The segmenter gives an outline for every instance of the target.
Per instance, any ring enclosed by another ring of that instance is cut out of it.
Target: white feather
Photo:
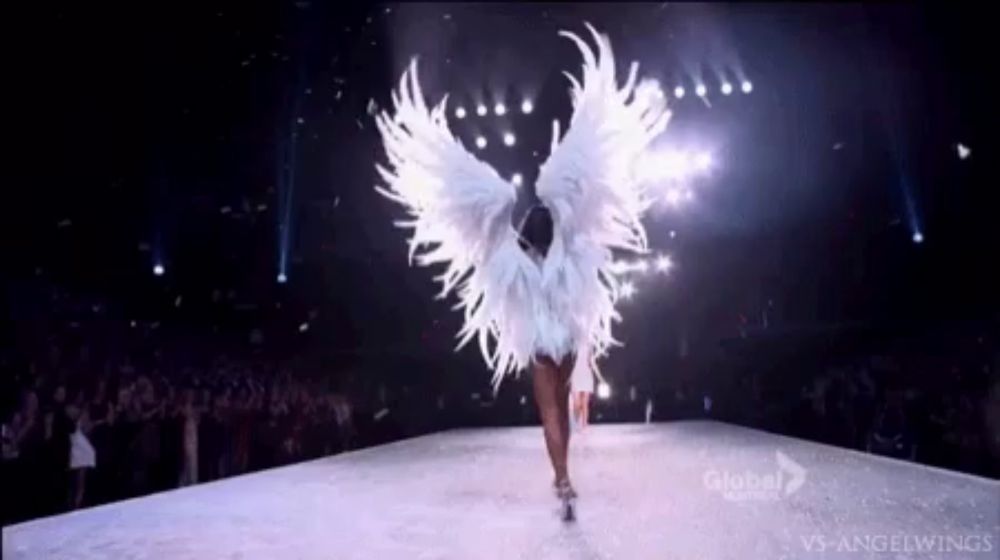
[[[553,151],[541,168],[536,189],[540,198],[553,212],[557,230],[556,235],[564,249],[549,256],[550,278],[560,278],[561,295],[571,302],[566,319],[582,337],[576,341],[578,353],[592,363],[616,343],[610,328],[619,317],[615,309],[619,285],[612,272],[611,248],[642,253],[647,250],[646,233],[640,218],[651,202],[633,174],[636,160],[665,128],[669,117],[660,96],[634,96],[639,65],[632,63],[625,85],[618,88],[613,55],[609,39],[586,24],[599,48],[596,54],[585,41],[573,33],[560,32],[578,46],[583,57],[582,80],[569,75],[574,112],[567,133],[561,140],[553,139]]]
[[[384,183],[377,191],[406,208],[412,219],[396,224],[413,231],[409,241],[411,262],[426,266],[443,263],[447,269],[436,279],[442,283],[441,298],[457,291],[459,299],[457,308],[464,311],[465,323],[460,333],[460,346],[477,337],[485,360],[493,370],[496,383],[506,374],[526,366],[534,345],[531,312],[537,295],[540,271],[517,244],[517,236],[511,225],[511,212],[516,199],[515,187],[502,179],[491,167],[475,158],[453,137],[446,120],[446,100],[429,110],[419,84],[415,60],[402,76],[398,89],[392,93],[394,113],[382,112],[376,119],[388,158],[388,167],[378,166],[378,172]],[[491,337],[496,340],[495,348],[490,350]]]

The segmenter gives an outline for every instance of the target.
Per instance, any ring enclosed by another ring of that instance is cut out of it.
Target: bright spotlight
[[[662,154],[661,163],[664,173],[668,176],[677,178],[687,176],[689,172],[689,161],[687,153],[683,151],[675,151],[671,150]]]
[[[753,86],[751,82],[745,79],[742,83],[741,88],[743,93],[748,94],[752,92],[753,90]]]
[[[698,154],[695,158],[695,164],[696,168],[700,171],[704,171],[711,167],[712,161],[711,155],[707,152],[703,152]]]
[[[487,145],[487,139],[483,136],[478,136],[475,141],[477,148],[482,149],[484,149]]]
[[[486,115],[488,111],[487,107],[483,104],[479,104],[477,107],[476,111],[478,116],[486,116]]]
[[[503,141],[506,146],[512,146],[516,143],[516,139],[515,135],[511,132],[506,132],[503,136]]]
[[[463,119],[466,117],[467,113],[465,108],[460,106],[455,110],[455,116],[459,119]]]
[[[707,89],[705,85],[701,84],[699,84],[696,88],[696,95],[700,97],[705,97],[707,93]]]
[[[729,95],[733,92],[733,87],[731,83],[726,82],[721,85],[721,91],[723,95]]]
[[[162,276],[165,272],[165,269],[163,265],[158,263],[154,265],[153,270],[154,275],[158,276]]]
[[[963,160],[967,159],[971,154],[971,149],[961,143],[957,143],[957,152],[960,159]]]
[[[598,398],[602,399],[606,399],[610,398],[611,394],[611,388],[607,383],[602,381],[598,384],[597,389],[597,394]]]
[[[658,81],[654,79],[643,79],[634,91],[635,100],[640,100],[644,104],[649,104],[654,99],[659,100],[663,98],[663,93]]]
[[[634,297],[636,293],[636,289],[633,283],[626,281],[622,283],[620,288],[621,292],[621,297],[626,300],[630,300]]]
[[[669,190],[666,194],[666,200],[671,206],[676,206],[680,203],[681,199],[681,193],[678,189],[674,188]]]
[[[522,186],[523,182],[523,176],[519,173],[514,173],[511,180],[512,184],[516,186]]]
[[[287,277],[285,273],[284,272],[280,272],[277,276],[277,281],[279,284],[283,284],[287,282]]]
[[[681,86],[677,86],[674,90],[674,94],[677,99],[680,99],[684,97],[685,93],[685,89]]]
[[[912,238],[913,242],[919,244],[923,242],[924,241],[924,237],[921,232],[918,231],[913,234]]]
[[[494,107],[494,111],[497,116],[501,116],[505,115],[506,111],[506,107],[503,103],[497,102]]]
[[[521,105],[521,109],[522,113],[527,114],[532,113],[534,108],[531,100],[524,100]]]
[[[665,255],[659,255],[655,262],[655,267],[658,272],[662,272],[664,273],[668,272],[673,265],[672,261],[669,256]]]

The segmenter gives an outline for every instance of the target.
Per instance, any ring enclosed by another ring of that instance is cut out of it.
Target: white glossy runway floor
[[[8,527],[3,530],[3,558],[296,559],[589,559],[704,559],[951,558],[994,559],[1000,557],[1000,485],[995,481],[884,459],[710,421],[665,424],[593,426],[574,441],[570,468],[580,496],[578,522],[564,525],[558,518],[540,428],[510,428],[453,431]]]

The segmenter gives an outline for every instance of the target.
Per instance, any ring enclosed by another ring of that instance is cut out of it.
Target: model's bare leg
[[[568,375],[572,368],[572,360],[566,368],[566,360],[560,368],[550,358],[539,358],[534,365],[533,382],[535,398],[542,424],[547,449],[554,472],[556,481],[568,480],[567,460],[569,436],[568,413]]]
[[[74,469],[73,476],[75,479],[74,491],[71,500],[71,505],[70,509],[74,510],[79,509],[82,505],[85,492],[86,476],[86,469],[82,468]]]
[[[559,366],[559,370],[556,399],[559,406],[560,429],[564,445],[563,454],[568,459],[568,451],[570,436],[569,399],[571,387],[569,382],[574,364],[573,356],[568,356]]]
[[[574,413],[574,416],[580,428],[585,428],[589,422],[589,393],[584,391],[578,391],[573,394],[573,401],[572,405]]]

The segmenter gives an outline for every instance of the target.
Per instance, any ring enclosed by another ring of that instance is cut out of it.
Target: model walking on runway
[[[666,127],[665,97],[654,81],[637,82],[638,65],[633,62],[626,82],[619,88],[610,41],[587,25],[598,47],[596,54],[586,42],[570,32],[560,33],[576,43],[583,55],[583,74],[580,80],[568,74],[574,111],[567,133],[560,138],[559,121],[554,122],[551,154],[540,170],[534,187],[538,203],[529,210],[518,231],[511,226],[518,188],[464,148],[448,128],[446,98],[431,109],[424,100],[413,60],[392,95],[393,109],[376,116],[388,158],[388,166],[376,166],[384,183],[377,191],[407,208],[411,219],[397,224],[412,231],[409,256],[422,266],[445,264],[440,298],[456,292],[465,319],[459,347],[476,337],[496,387],[506,375],[530,369],[546,442],[565,519],[573,519],[575,494],[567,468],[569,433],[569,379],[576,364],[597,374],[596,361],[615,343],[611,324],[620,318],[615,308],[620,286],[611,269],[613,249],[643,253],[647,248],[645,231],[640,219],[650,202],[634,172],[636,160]],[[575,364],[578,352],[587,362]]]

